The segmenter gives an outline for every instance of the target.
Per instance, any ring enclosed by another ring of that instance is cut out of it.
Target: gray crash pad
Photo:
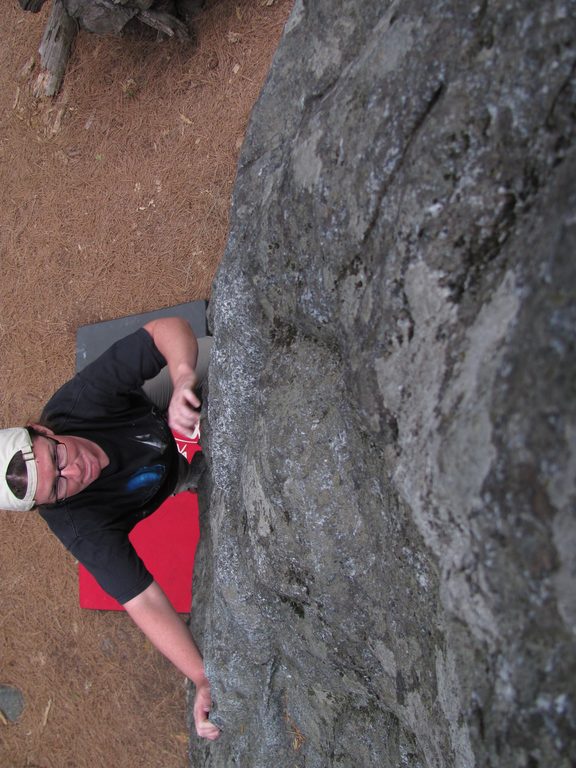
[[[109,320],[80,327],[77,332],[76,355],[76,370],[79,371],[94,360],[116,341],[133,332],[149,321],[162,317],[179,316],[187,319],[196,335],[200,338],[207,335],[206,313],[207,304],[206,300],[198,300],[139,314]]]

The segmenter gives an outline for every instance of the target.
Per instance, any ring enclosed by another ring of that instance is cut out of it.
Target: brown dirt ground
[[[229,206],[237,159],[250,111],[262,85],[291,5],[291,0],[211,0],[196,21],[195,45],[151,39],[105,39],[82,33],[78,36],[61,95],[54,101],[35,101],[30,91],[36,75],[26,68],[38,47],[49,8],[38,15],[23,13],[14,0],[3,4],[0,27],[0,281],[1,426],[13,426],[34,418],[52,392],[74,372],[76,329],[83,324],[209,296],[211,283],[226,242]],[[77,768],[180,767],[187,765],[188,736],[185,713],[185,686],[182,676],[163,659],[123,614],[82,611],[78,606],[76,564],[35,513],[0,512],[1,557],[0,562],[0,682],[18,686],[25,693],[26,707],[18,723],[0,725],[0,766],[5,767]]]

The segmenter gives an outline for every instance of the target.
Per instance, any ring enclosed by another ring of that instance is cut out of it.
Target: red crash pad
[[[159,509],[136,526],[130,535],[130,539],[148,569],[166,594],[176,611],[186,613],[190,612],[192,595],[192,577],[195,552],[199,537],[198,509],[197,494],[190,492],[185,492],[166,500]],[[80,607],[88,609],[113,610],[123,610],[122,606],[102,589],[91,574],[79,563],[79,587]],[[195,452],[199,450],[198,438],[190,439],[174,434],[179,450],[190,460]]]

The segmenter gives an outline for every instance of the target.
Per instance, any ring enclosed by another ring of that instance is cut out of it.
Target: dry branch
[[[36,97],[45,96],[52,97],[58,93],[64,76],[71,51],[71,47],[77,32],[76,22],[69,15],[63,5],[61,0],[54,0],[51,11],[39,49],[42,68],[34,87],[34,93]]]

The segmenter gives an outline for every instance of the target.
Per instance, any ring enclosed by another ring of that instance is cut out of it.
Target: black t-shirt
[[[128,535],[137,523],[158,508],[174,489],[178,473],[178,451],[167,422],[140,389],[144,381],[156,375],[166,363],[147,331],[141,329],[117,343],[56,392],[44,408],[41,421],[58,435],[75,435],[94,441],[106,452],[110,462],[97,479],[84,490],[61,503],[41,506],[39,511],[52,530],[69,550],[93,575],[105,591],[124,604],[152,584],[152,577],[129,541]]]

